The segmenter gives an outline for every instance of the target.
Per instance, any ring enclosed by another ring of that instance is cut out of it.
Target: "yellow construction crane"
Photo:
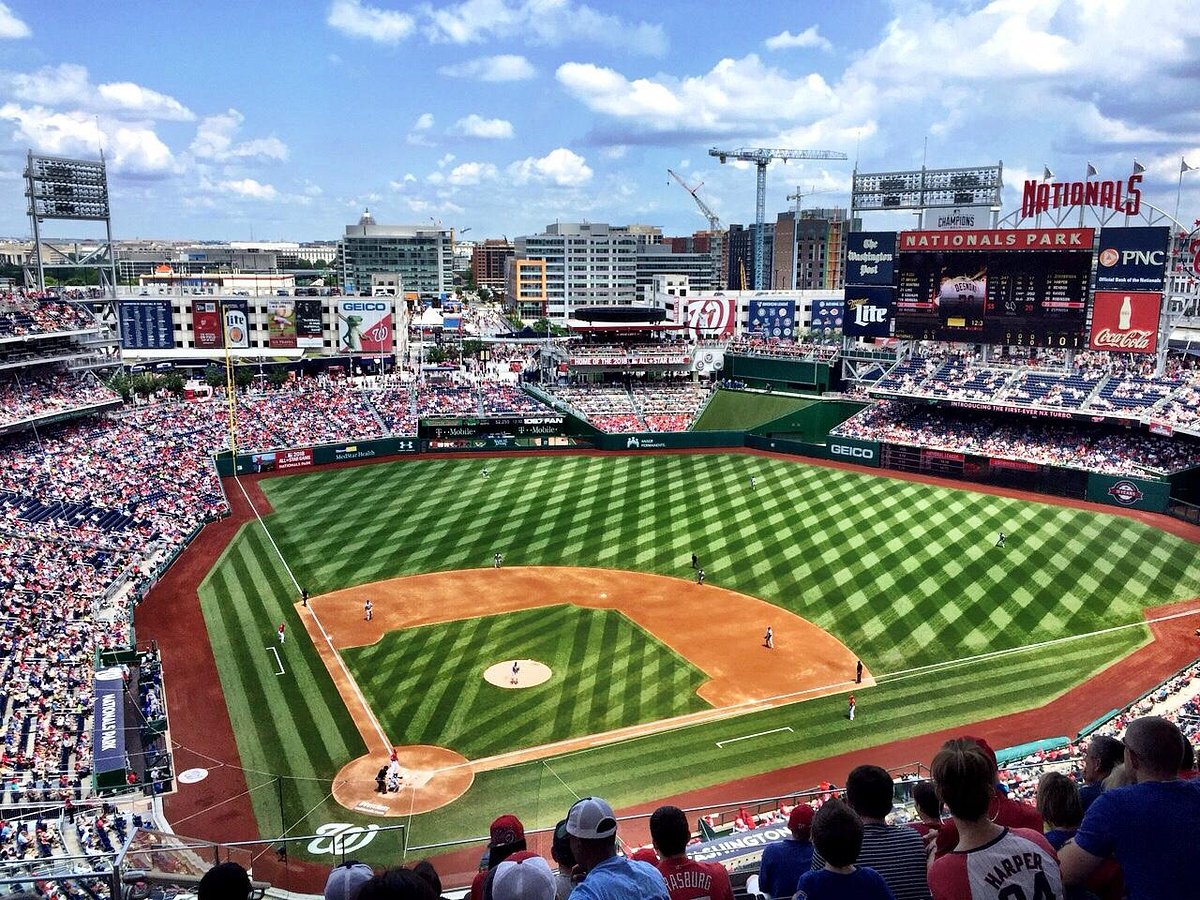
[[[723,164],[729,159],[741,160],[755,163],[757,170],[755,262],[755,290],[764,289],[764,232],[766,189],[766,168],[770,161],[777,159],[785,161],[790,160],[820,159],[829,160],[848,160],[847,155],[838,151],[816,150],[795,150],[764,148],[741,148],[730,150],[714,148],[709,150],[709,156],[716,157]]]

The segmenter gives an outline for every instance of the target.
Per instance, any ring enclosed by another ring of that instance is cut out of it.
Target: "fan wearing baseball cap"
[[[515,815],[506,814],[498,817],[491,823],[490,832],[488,863],[486,871],[477,873],[471,885],[470,900],[491,900],[491,886],[496,866],[513,854],[527,849],[523,824]]]
[[[576,802],[568,812],[566,827],[574,857],[584,877],[572,893],[573,900],[670,900],[666,885],[659,871],[649,864],[619,856],[616,847],[617,822],[611,806],[601,798],[587,797]]]
[[[691,836],[688,821],[684,812],[676,806],[666,805],[658,808],[651,816],[649,826],[654,847],[662,857],[657,867],[666,882],[671,900],[732,900],[732,888],[727,870],[719,863],[690,860],[685,851]]]
[[[555,900],[555,878],[546,860],[531,851],[517,851],[495,867],[492,883],[492,897],[496,900]]]
[[[764,849],[759,874],[759,892],[769,898],[789,897],[794,893],[799,877],[811,868],[814,850],[811,840],[811,828],[814,815],[813,807],[801,801],[792,809],[788,819],[789,836],[767,845]]]

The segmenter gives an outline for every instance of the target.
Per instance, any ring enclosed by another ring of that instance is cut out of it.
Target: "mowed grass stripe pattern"
[[[689,554],[698,552],[711,582],[755,595],[804,615],[834,633],[880,673],[1139,620],[1141,607],[1200,594],[1195,546],[1123,518],[741,455],[633,457],[543,457],[399,462],[263,481],[277,512],[266,520],[301,583],[315,593],[405,574],[489,566],[497,549],[513,564],[602,566],[690,577]],[[575,793],[606,792],[617,802],[662,795],[1041,703],[1129,650],[1146,632],[1130,630],[863,691],[855,727],[842,719],[844,698],[814,701],[529,767],[482,775],[464,801],[414,821],[413,842],[479,835],[482,823],[509,804],[542,823],[562,816],[560,773]],[[268,778],[283,773],[288,826],[311,831],[327,821],[370,822],[328,801],[329,779],[343,762],[363,752],[362,744],[291,609],[295,592],[256,523],[243,529],[200,590],[244,765]],[[254,792],[260,824],[267,835],[278,830],[279,810],[271,788]],[[796,732],[716,749],[714,741],[785,725]],[[266,647],[284,620],[290,625],[281,678]],[[443,665],[432,642],[425,657],[405,660],[401,672]],[[370,859],[385,863],[395,846],[380,837],[370,848]],[[566,717],[562,704],[547,698],[532,717]],[[453,708],[444,695],[427,714],[431,723]],[[991,546],[1001,528],[1010,536],[1005,552]]]
[[[499,752],[666,718],[708,708],[695,692],[707,677],[616,611],[556,605],[498,616],[483,617],[392,632],[373,645],[343,651],[343,657],[364,694],[374,699],[377,716],[390,739],[397,744],[434,744],[451,747],[472,760]],[[553,677],[544,684],[514,692],[485,682],[482,673],[492,663],[510,659],[535,659],[551,667]]]

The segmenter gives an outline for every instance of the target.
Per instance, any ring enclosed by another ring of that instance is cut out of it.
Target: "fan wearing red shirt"
[[[685,813],[678,807],[667,805],[658,808],[650,817],[650,832],[654,846],[661,858],[657,868],[665,880],[671,900],[732,900],[732,888],[728,873],[719,863],[693,861],[684,852],[690,838],[690,829]]]

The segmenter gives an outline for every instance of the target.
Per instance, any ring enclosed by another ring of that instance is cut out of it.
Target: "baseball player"
[[[697,584],[703,585],[705,578],[705,573],[703,568],[699,568],[697,571]]]
[[[772,627],[768,625],[764,637],[764,646],[769,649],[773,649],[773,631]]]
[[[852,721],[855,719],[856,705],[854,694],[850,694],[848,700],[848,718]]]
[[[1006,537],[1004,532],[1000,530],[998,537],[995,547],[1002,549],[1005,547],[1005,543]]]
[[[750,485],[752,489],[756,489],[756,476],[752,475],[750,478]]]
[[[519,678],[520,664],[518,660],[513,660],[512,669],[510,680],[510,685],[519,685]]]
[[[285,641],[285,627],[286,623],[281,622],[278,628],[277,633],[279,644],[283,645]]]
[[[364,605],[364,621],[371,621],[373,613],[373,604],[371,600],[367,599]]]
[[[484,480],[486,480],[490,477],[488,468],[484,467],[482,470],[481,475]]]

